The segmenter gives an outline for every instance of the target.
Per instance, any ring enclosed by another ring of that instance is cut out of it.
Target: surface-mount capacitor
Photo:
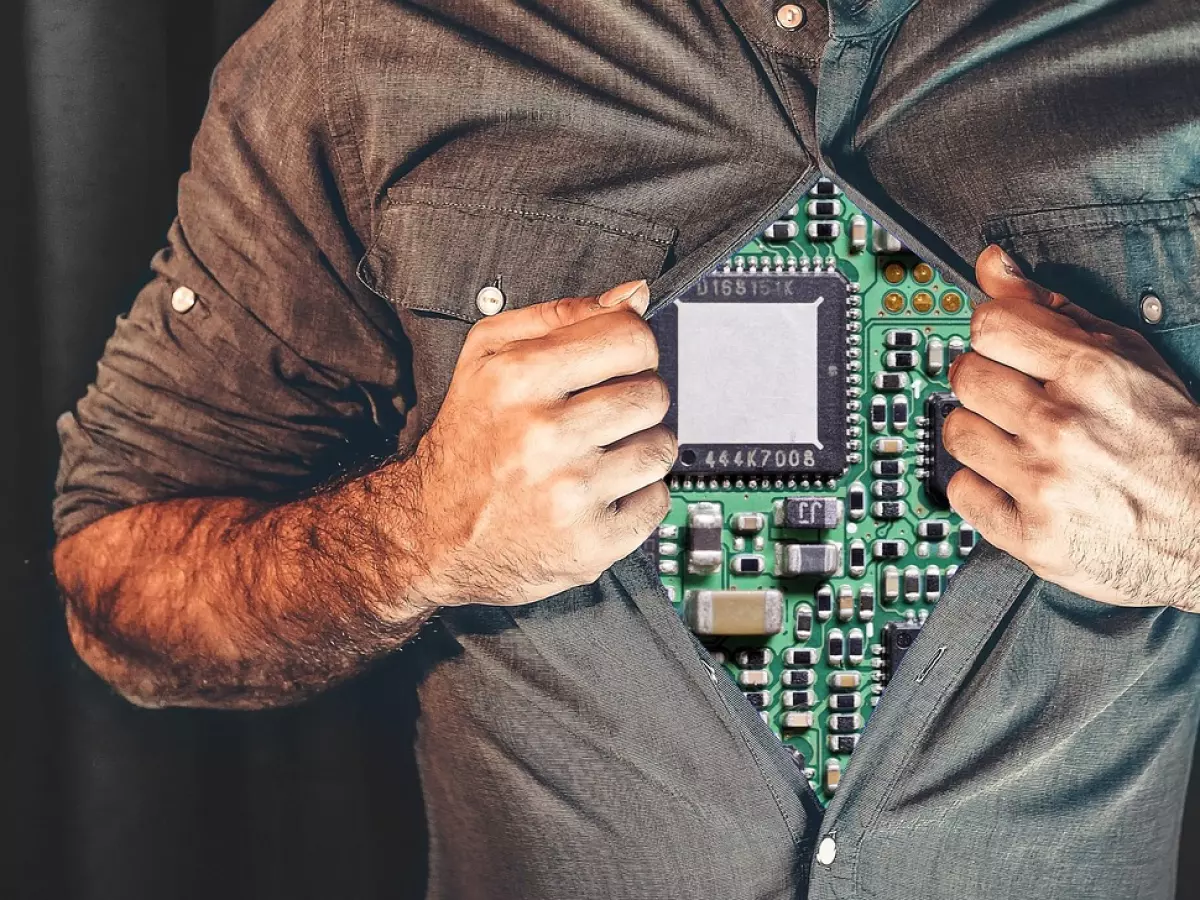
[[[882,456],[898,456],[905,453],[907,446],[906,442],[903,438],[897,437],[881,437],[873,439],[872,446],[872,451],[875,455]]]
[[[872,238],[873,251],[878,254],[895,254],[903,252],[904,248],[902,243],[877,223],[874,222]]]
[[[766,518],[762,512],[739,512],[732,516],[730,524],[731,529],[735,534],[744,535],[754,535],[760,533],[766,526]]]
[[[855,609],[855,603],[853,590],[851,586],[847,584],[843,584],[838,587],[836,601],[836,608],[838,621],[847,622],[853,618]]]
[[[946,361],[946,353],[945,344],[941,338],[935,336],[929,338],[926,342],[925,371],[931,375],[939,375],[945,367]]]
[[[813,725],[814,721],[813,713],[809,711],[787,711],[780,718],[780,725],[783,730],[788,731],[801,731],[811,729]]]
[[[828,677],[827,684],[831,690],[840,691],[847,691],[858,690],[861,685],[862,677],[860,672],[856,671],[839,671],[831,673]]]
[[[849,243],[850,251],[854,253],[862,252],[866,247],[868,239],[868,227],[866,217],[861,215],[855,215],[850,219],[849,234]]]
[[[780,633],[783,629],[784,598],[782,592],[776,589],[753,591],[691,590],[686,593],[684,603],[684,618],[693,632],[703,635],[768,635]]]
[[[772,679],[770,671],[762,669],[748,669],[737,672],[737,680],[739,685],[746,688],[762,688],[766,687],[770,684]]]
[[[900,595],[901,588],[900,573],[898,568],[894,566],[888,566],[884,568],[882,576],[882,598],[885,603],[890,604],[896,602]]]
[[[950,338],[947,344],[947,357],[946,362],[948,366],[952,365],[956,359],[964,353],[966,349],[965,341],[960,337],[955,336]]]
[[[841,772],[841,767],[839,763],[836,759],[830,759],[825,763],[824,782],[824,788],[826,793],[831,795],[836,793],[840,784]]]

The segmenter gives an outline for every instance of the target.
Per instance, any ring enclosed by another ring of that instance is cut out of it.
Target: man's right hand
[[[425,573],[412,584],[411,598],[435,607],[473,603],[512,605],[529,603],[596,580],[606,568],[638,547],[670,509],[664,480],[677,454],[676,439],[661,423],[669,405],[666,385],[657,374],[658,350],[652,331],[642,318],[650,298],[645,281],[621,284],[597,298],[565,298],[502,313],[477,323],[469,333],[440,412],[412,458],[420,474],[419,517],[427,526],[420,535],[406,535],[406,544],[419,546]]]

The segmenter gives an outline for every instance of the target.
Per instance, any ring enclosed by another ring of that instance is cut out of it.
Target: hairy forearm
[[[418,596],[425,555],[419,545],[419,467],[413,460],[398,462],[293,503],[274,505],[234,498],[183,499],[142,505],[108,516],[60,543],[54,565],[65,597],[72,639],[84,660],[131,701],[148,706],[174,705],[251,708],[292,703],[351,675],[413,635],[435,607]]]

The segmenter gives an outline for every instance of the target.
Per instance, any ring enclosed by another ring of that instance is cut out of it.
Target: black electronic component
[[[877,480],[872,483],[872,494],[876,499],[889,500],[901,499],[907,494],[908,488],[907,482],[900,480]]]
[[[872,517],[881,520],[896,520],[904,518],[907,514],[908,508],[906,501],[876,501],[872,506]]]
[[[745,697],[752,707],[760,710],[769,707],[771,702],[771,694],[767,691],[749,691],[743,693]]]
[[[848,632],[846,643],[846,651],[847,659],[851,666],[855,666],[862,662],[865,654],[865,639],[863,631],[855,627]]]
[[[796,222],[784,219],[776,221],[768,226],[763,233],[763,239],[768,242],[775,243],[783,243],[793,239],[798,235],[798,227]]]
[[[887,422],[887,401],[885,396],[877,395],[872,398],[870,406],[870,424],[873,431],[881,432],[886,428]]]
[[[865,622],[870,621],[874,618],[874,607],[875,595],[874,588],[869,585],[864,585],[859,589],[858,602],[858,613],[860,620]]]
[[[872,462],[872,472],[876,477],[895,478],[903,476],[907,470],[907,462],[902,459],[879,459]]]
[[[938,567],[931,565],[926,568],[924,578],[924,590],[926,602],[932,604],[937,602],[941,595],[942,587],[942,574]]]
[[[863,727],[863,719],[861,714],[855,713],[850,714],[837,714],[829,716],[828,725],[830,731],[836,733],[859,732]]]
[[[960,555],[967,556],[972,551],[975,546],[977,538],[977,533],[974,527],[968,523],[965,522],[960,525],[958,535],[958,547]]]
[[[885,336],[885,342],[887,347],[891,349],[912,349],[918,346],[919,342],[919,338],[918,334],[915,330],[907,329],[894,329],[887,332]]]
[[[796,608],[794,634],[796,640],[802,642],[807,641],[811,636],[813,628],[813,608],[807,603],[799,603]],[[799,663],[788,662],[788,665],[796,665]]]
[[[659,374],[667,384],[670,400],[663,424],[678,436],[679,450],[673,472],[690,475],[841,475],[847,467],[847,365],[846,342],[848,282],[839,272],[823,267],[818,271],[717,271],[706,274],[648,321],[659,344]],[[787,384],[789,391],[812,399],[803,404],[780,404],[772,392],[746,392],[745,384]],[[738,353],[727,352],[728,333],[751,334],[752,350],[744,340]]]
[[[781,682],[785,687],[796,688],[811,688],[815,681],[815,674],[812,669],[785,669],[781,675]]]
[[[885,352],[885,365],[891,369],[911,369],[916,368],[918,361],[917,355],[914,351],[902,350],[894,350]]]
[[[731,570],[734,574],[745,575],[756,575],[765,572],[765,562],[762,556],[751,554],[740,554],[731,558],[730,563]]]
[[[809,201],[807,205],[807,216],[814,218],[836,218],[842,214],[843,208],[841,201],[836,199],[815,199]]]
[[[826,655],[829,666],[839,666],[843,663],[845,655],[845,639],[842,631],[838,629],[833,629],[827,633],[826,644]]]
[[[832,617],[833,611],[833,591],[831,586],[824,584],[817,588],[815,593],[816,611],[817,620],[823,621],[827,621]]]
[[[893,392],[905,390],[909,387],[909,377],[906,372],[877,372],[874,377],[873,383],[875,390]]]
[[[909,420],[909,405],[908,398],[904,395],[898,394],[893,397],[892,404],[892,428],[896,431],[902,431],[907,428]]]
[[[810,196],[829,198],[836,197],[841,194],[841,189],[833,182],[825,178],[819,178],[809,190]]]
[[[860,540],[853,540],[849,546],[849,562],[848,566],[851,576],[855,577],[859,577],[864,574],[867,561],[866,548],[865,543]]]
[[[849,515],[850,519],[857,521],[863,519],[866,513],[866,494],[864,486],[861,483],[855,482],[850,485],[848,492],[848,499]]]
[[[763,669],[770,665],[774,657],[773,653],[769,648],[763,647],[747,648],[738,651],[735,656],[735,662],[740,668],[753,669]]]
[[[874,542],[873,547],[873,556],[877,559],[893,559],[903,557],[907,552],[907,542],[901,539],[879,539]]]
[[[830,734],[827,742],[830,753],[838,754],[851,754],[857,747],[860,736],[857,734]]]
[[[950,411],[962,405],[957,398],[950,392],[937,392],[926,398],[926,414],[929,424],[929,433],[926,465],[925,488],[932,504],[945,508],[949,508],[949,502],[946,496],[946,488],[952,476],[962,468],[961,464],[945,450],[942,439],[942,434],[946,417]]]
[[[949,533],[949,522],[942,520],[922,520],[917,527],[917,534],[921,539],[929,541],[940,541],[945,539]]]
[[[790,691],[783,691],[781,699],[782,705],[786,708],[810,708],[814,706],[816,702],[816,697],[814,692],[810,690],[800,690]]]
[[[919,601],[921,594],[921,571],[915,566],[908,566],[904,571],[904,598],[906,602],[913,603]]]
[[[812,221],[807,225],[806,232],[809,239],[813,241],[830,241],[835,239],[840,236],[841,230],[840,224],[835,221]]]
[[[832,712],[852,712],[858,710],[861,705],[861,696],[857,693],[839,693],[830,695],[827,702],[828,709]]]
[[[966,351],[966,345],[964,341],[961,337],[955,336],[950,338],[947,344],[947,356],[946,360],[948,368],[954,361]]]
[[[819,656],[818,650],[814,648],[803,648],[793,647],[785,650],[784,659],[785,665],[792,667],[806,667],[815,665],[818,662]]]
[[[895,675],[897,670],[908,651],[916,640],[922,626],[914,621],[897,621],[888,623],[884,628],[882,645],[883,651],[885,681],[890,681]]]
[[[779,527],[826,530],[836,528],[842,522],[842,503],[837,497],[788,497],[775,503],[775,524]]]
[[[926,343],[926,372],[931,375],[938,375],[944,370],[946,357],[945,344],[939,337],[930,337]]]

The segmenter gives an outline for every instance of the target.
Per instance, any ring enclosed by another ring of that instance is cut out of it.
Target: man
[[[829,2],[772,6],[753,0],[573,4],[557,9],[475,0],[424,5],[363,0],[283,0],[223,61],[157,272],[111,340],[91,391],[63,422],[56,564],[76,645],[86,662],[135,703],[250,708],[295,702],[399,649],[422,656],[420,760],[431,838],[431,897],[1167,897],[1199,705],[1195,678],[1200,652],[1200,416],[1186,388],[1200,373],[1196,94],[1200,13],[1190,3]],[[815,180],[818,169],[839,179],[860,205],[985,303],[972,320],[972,349],[950,376],[966,408],[947,420],[947,447],[968,466],[951,484],[950,499],[989,541],[959,573],[876,712],[834,802],[824,813],[787,755],[673,614],[637,546],[666,511],[662,479],[674,455],[653,341],[642,319],[743,242]],[[1011,256],[989,248],[973,280],[970,262],[989,241],[1022,258],[1054,293],[1022,278]]]

